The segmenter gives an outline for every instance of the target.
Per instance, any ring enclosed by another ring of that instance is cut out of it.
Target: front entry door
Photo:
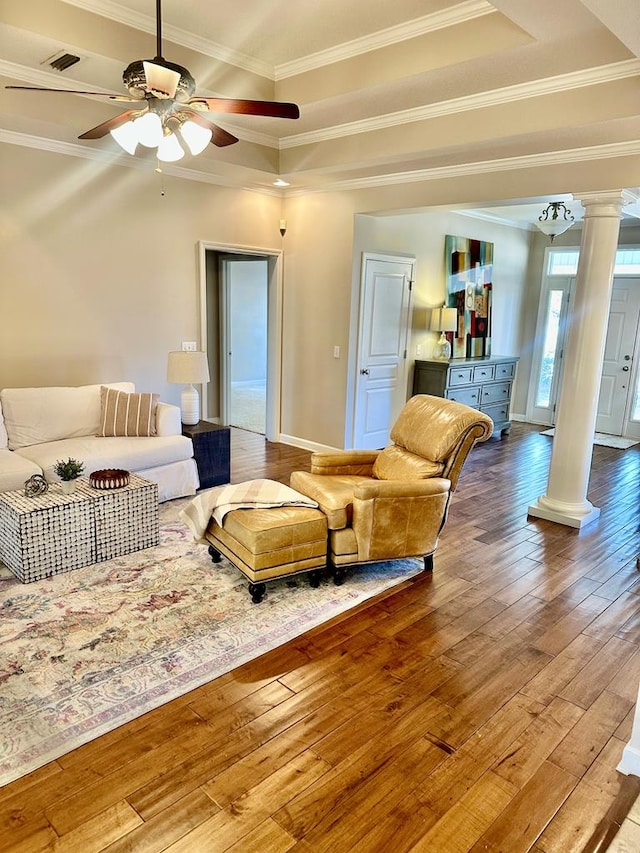
[[[378,449],[389,443],[389,431],[407,398],[407,375],[406,371],[411,292],[415,260],[364,254],[361,281],[358,355],[357,362],[355,422],[353,447],[361,449]]]
[[[632,382],[635,375],[633,367],[633,359],[640,314],[640,278],[625,278],[614,279],[599,398],[596,425],[596,431],[613,435],[627,434],[626,425],[628,403],[632,396]]]

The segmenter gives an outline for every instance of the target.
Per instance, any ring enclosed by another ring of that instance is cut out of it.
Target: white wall
[[[417,255],[418,280],[414,301],[412,352],[421,339],[426,346],[433,336],[423,330],[427,307],[442,302],[444,291],[444,235],[451,233],[494,241],[496,274],[493,307],[493,352],[522,350],[513,409],[524,412],[527,345],[532,338],[531,318],[540,278],[534,259],[543,235],[535,236],[531,266],[527,269],[528,233],[442,211],[444,205],[527,197],[546,193],[638,184],[628,180],[631,158],[548,168],[455,177],[444,180],[351,190],[274,196],[166,177],[164,199],[156,173],[86,161],[59,154],[4,144],[0,154],[0,386],[75,384],[128,378],[142,390],[155,390],[164,398],[178,403],[181,388],[165,383],[166,353],[185,340],[198,340],[200,324],[197,241],[284,251],[282,432],[297,439],[337,447],[344,445],[351,378],[349,345],[352,328],[352,298],[359,279],[360,251],[392,251]],[[372,211],[402,211],[400,216],[372,217]],[[280,217],[289,221],[284,241],[278,231]],[[405,211],[427,209],[418,219]],[[335,345],[341,346],[342,357],[332,357]]]
[[[0,387],[78,384],[131,378],[140,390],[158,391],[163,399],[179,403],[180,387],[166,383],[167,351],[181,347],[181,341],[199,339],[198,270],[198,240],[220,241],[235,245],[258,245],[279,250],[281,241],[278,229],[282,203],[278,196],[234,190],[165,176],[165,197],[161,197],[158,175],[128,168],[104,166],[63,155],[4,145],[0,159],[1,212],[0,229]]]

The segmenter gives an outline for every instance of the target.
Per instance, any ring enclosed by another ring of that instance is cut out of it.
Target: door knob
[[[629,371],[629,367],[630,366],[626,365],[622,367],[622,370],[626,372]]]
[[[631,356],[627,354],[627,355],[624,356],[624,360],[627,361],[631,360]]]
[[[360,374],[363,375],[369,375],[369,370],[370,369],[364,368],[360,370]]]

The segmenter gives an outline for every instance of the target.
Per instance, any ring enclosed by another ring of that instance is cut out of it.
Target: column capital
[[[624,205],[633,203],[640,199],[640,194],[637,190],[621,189],[614,189],[610,190],[605,190],[584,192],[574,194],[574,199],[579,200],[585,209],[585,216],[602,215],[619,216]],[[595,208],[600,208],[597,212]]]

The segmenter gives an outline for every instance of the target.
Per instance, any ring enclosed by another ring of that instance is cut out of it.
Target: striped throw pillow
[[[103,436],[124,436],[131,437],[156,435],[156,409],[159,395],[150,393],[128,393],[103,386],[101,386],[101,426],[98,435]]]

